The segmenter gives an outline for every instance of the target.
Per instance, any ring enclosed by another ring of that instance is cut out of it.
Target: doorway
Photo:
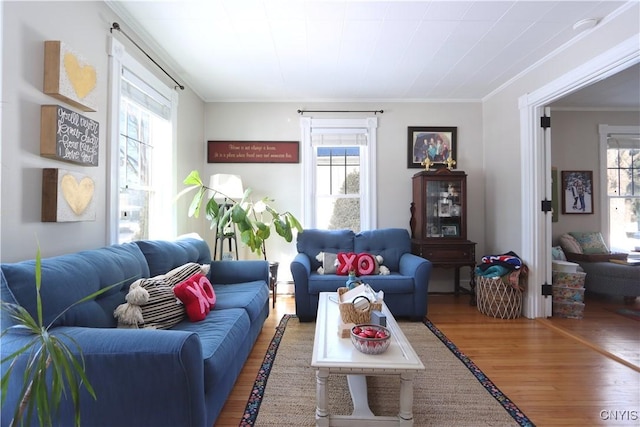
[[[529,272],[529,286],[523,302],[523,312],[526,317],[533,318],[550,316],[550,297],[542,296],[542,283],[551,284],[551,245],[545,243],[551,241],[551,221],[547,219],[547,214],[540,211],[540,200],[551,200],[551,186],[550,143],[546,142],[544,129],[539,124],[540,118],[544,116],[545,107],[556,100],[613,75],[635,64],[640,62],[636,41],[630,39],[614,47],[584,64],[580,67],[554,80],[531,93],[524,95],[520,98],[521,154],[532,160],[532,168],[523,168],[521,175],[523,188],[532,188],[531,196],[523,201],[523,233],[530,236],[545,236],[541,239],[531,239],[523,244],[523,257],[529,260],[532,267]]]

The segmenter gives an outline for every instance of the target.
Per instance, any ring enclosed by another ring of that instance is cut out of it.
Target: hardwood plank
[[[495,319],[484,315],[468,304],[469,296],[429,295],[429,319],[450,339],[538,426],[615,425],[638,425],[638,420],[625,419],[620,411],[640,411],[640,373],[632,368],[638,364],[639,355],[638,322],[613,313],[611,306],[622,302],[593,299],[586,300],[585,319],[557,319],[533,320],[521,318],[508,320]],[[239,424],[255,378],[274,332],[283,314],[295,313],[295,303],[292,295],[278,295],[276,305],[266,322],[255,346],[215,426],[220,427],[235,426]],[[617,420],[604,418],[618,416]]]

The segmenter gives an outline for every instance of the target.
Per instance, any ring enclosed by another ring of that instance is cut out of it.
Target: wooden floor
[[[500,320],[483,315],[468,303],[469,296],[430,295],[428,318],[472,360],[493,382],[510,399],[538,426],[640,426],[640,322],[623,317],[611,310],[623,306],[622,300],[587,299],[584,319],[526,319]],[[293,296],[279,295],[276,304],[265,324],[262,332],[215,426],[239,426],[255,377],[276,327],[283,314],[296,313]],[[631,307],[640,308],[640,298]]]

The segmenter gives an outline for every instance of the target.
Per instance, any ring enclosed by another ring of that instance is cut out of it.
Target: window
[[[172,237],[175,233],[174,208],[171,195],[175,194],[174,181],[174,121],[175,113],[173,91],[126,53],[122,53],[119,59],[112,55],[111,76],[111,117],[118,117],[117,122],[111,124],[111,135],[112,159],[118,159],[111,167],[110,211],[111,217],[110,238],[112,242],[121,243],[141,239]]]
[[[613,135],[608,137],[606,153],[606,171],[610,246],[613,251],[628,252],[640,246],[640,137],[633,138]]]
[[[310,228],[333,229],[350,229],[355,232],[374,228],[376,223],[375,208],[375,130],[378,122],[375,118],[355,120],[334,120],[301,118],[303,134],[304,188],[304,222]]]

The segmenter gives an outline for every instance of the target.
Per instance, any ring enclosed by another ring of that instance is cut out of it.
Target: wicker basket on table
[[[382,302],[370,302],[367,308],[363,310],[359,310],[355,308],[353,303],[342,302],[342,295],[348,291],[348,287],[340,287],[338,290],[339,309],[341,317],[343,323],[348,323],[363,324],[370,323],[371,312],[375,310],[382,310]]]

